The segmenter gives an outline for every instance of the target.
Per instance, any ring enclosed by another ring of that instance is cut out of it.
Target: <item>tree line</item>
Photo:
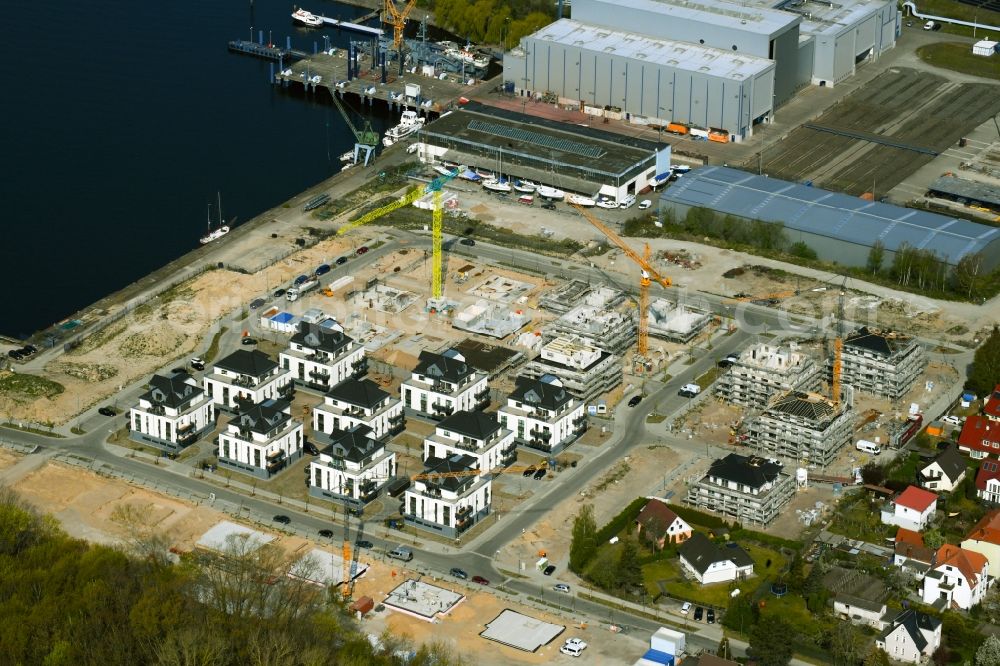
[[[503,44],[508,48],[516,47],[521,37],[528,35],[549,24],[555,17],[555,4],[544,0],[479,0],[473,3],[466,0],[435,0],[434,5],[435,20],[439,26],[459,36],[476,43]]]
[[[152,664],[166,666],[288,665],[393,666],[400,664],[459,664],[459,660],[438,645],[415,649],[399,638],[383,634],[375,646],[347,612],[337,591],[285,576],[293,564],[278,549],[268,546],[253,550],[234,542],[226,556],[188,554],[173,562],[162,538],[142,528],[143,517],[127,511],[116,516],[133,534],[129,550],[89,544],[65,535],[51,517],[39,515],[8,489],[0,489],[0,642],[4,663],[52,666]]]

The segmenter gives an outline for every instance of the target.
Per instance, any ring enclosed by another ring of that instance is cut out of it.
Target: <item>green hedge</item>
[[[724,527],[728,527],[728,523],[717,516],[702,512],[692,508],[673,504],[666,505],[686,522],[692,525],[696,525],[711,529]]]
[[[634,523],[642,509],[649,500],[644,497],[639,497],[632,501],[626,508],[597,531],[596,536],[597,545],[605,543],[618,534],[624,529]]]
[[[785,548],[795,551],[801,550],[804,544],[799,541],[791,540],[748,529],[738,527],[734,527],[730,533],[730,539],[733,541],[742,540],[755,541],[761,544],[775,547],[780,549]]]

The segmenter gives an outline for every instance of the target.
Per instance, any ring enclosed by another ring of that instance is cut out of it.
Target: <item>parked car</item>
[[[644,210],[648,209],[652,206],[652,202],[649,200],[643,200],[639,203],[638,207],[640,210]]]
[[[295,286],[301,285],[309,280],[309,277],[306,275],[299,275],[299,276],[295,278],[294,283]]]
[[[684,602],[681,607],[680,610],[681,614],[687,615],[690,610],[692,606],[691,602]]]
[[[481,576],[476,575],[472,577],[472,582],[482,585],[487,586],[491,583],[489,580]]]
[[[468,246],[475,246],[476,243],[474,239],[468,238],[462,238],[460,241],[461,244]]]
[[[587,648],[587,643],[586,643],[580,639],[572,638],[566,641],[564,645],[560,649],[560,653],[575,657],[579,657],[583,651]]]
[[[639,404],[642,400],[642,395],[640,394],[632,397],[627,403],[628,407],[633,408]]]
[[[338,265],[342,265],[348,261],[348,257],[343,256],[336,258],[335,264]]]
[[[708,624],[715,624],[715,613],[714,609],[709,608],[707,612],[706,619]]]
[[[923,26],[923,30],[930,31],[934,29],[936,24],[933,20],[927,20]]]
[[[619,208],[625,209],[629,208],[636,203],[636,199],[634,195],[628,194],[619,202]]]
[[[304,447],[305,451],[309,454],[315,456],[319,455],[319,450],[317,446],[311,442],[305,442]]]
[[[326,274],[331,270],[331,266],[328,264],[322,264],[316,268],[314,272],[315,276],[320,276]]]
[[[241,345],[248,346],[253,346],[258,344],[258,341],[254,338],[248,336],[241,338]]]
[[[257,309],[261,307],[265,304],[265,300],[262,298],[258,298],[251,301],[249,305],[250,309]]]
[[[954,415],[948,415],[941,418],[941,421],[954,425],[962,425],[963,420],[959,417]]]
[[[12,359],[16,360],[20,360],[24,357],[20,350],[13,349],[15,350],[9,350],[7,354]]]
[[[601,208],[610,209],[618,209],[619,205],[618,205],[617,201],[609,199],[601,199],[596,202],[596,206]]]
[[[375,545],[370,541],[364,539],[355,541],[355,546],[360,549],[372,549]]]
[[[739,355],[735,353],[729,354],[718,362],[719,367],[726,368],[739,361]]]
[[[321,529],[318,533],[320,537],[327,538],[333,538],[334,534],[332,530],[328,529]]]
[[[529,466],[528,468],[523,471],[522,475],[523,477],[527,477],[531,476],[535,473],[536,469],[535,467]]]
[[[449,572],[453,576],[463,580],[468,579],[468,575],[463,569],[456,567],[452,567]]]
[[[23,350],[28,352],[29,353],[33,354],[37,352],[39,350],[35,346],[31,344],[28,344],[24,346]]]
[[[694,619],[696,621],[701,621],[703,617],[704,613],[704,608],[699,606],[695,608]]]
[[[413,559],[413,554],[411,549],[405,546],[399,545],[388,553],[389,558],[399,559],[405,561],[409,561]]]
[[[553,586],[553,590],[558,592],[565,593],[571,593],[571,589],[569,585],[562,583],[560,583]]]
[[[556,206],[554,202],[548,201],[544,203],[540,206],[544,209],[551,210],[555,210]]]
[[[205,364],[202,358],[195,358],[191,359],[190,364],[191,367],[196,370],[201,371],[205,369]]]
[[[108,406],[105,406],[98,409],[98,413],[104,416],[112,417],[117,415],[117,411],[113,408]]]
[[[280,289],[275,290],[273,294],[274,299],[275,298],[279,298],[285,295],[286,294],[286,290],[282,288],[278,288]]]
[[[681,396],[690,398],[694,397],[700,393],[702,389],[698,384],[693,383],[689,383],[682,386],[678,393]]]
[[[356,254],[359,256],[364,254],[368,252],[369,248],[366,246],[361,246],[356,250]]]
[[[533,475],[533,479],[538,480],[544,478],[547,474],[547,470],[544,466],[535,471]]]
[[[543,575],[550,576],[555,572],[557,566],[549,564],[551,565],[546,566],[543,571]]]
[[[285,525],[290,524],[291,520],[287,515],[279,514],[273,517],[272,521]]]

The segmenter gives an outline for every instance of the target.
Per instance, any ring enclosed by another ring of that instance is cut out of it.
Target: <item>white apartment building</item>
[[[476,459],[468,455],[453,454],[446,458],[431,458],[426,460],[424,473],[415,478],[412,486],[404,493],[404,521],[418,528],[456,538],[489,513],[492,496],[491,480],[488,474],[484,476],[476,466]]]
[[[130,438],[134,440],[168,452],[178,452],[215,428],[215,411],[211,398],[186,371],[168,376],[154,375],[149,382],[149,391],[140,396],[138,405],[130,409]]]
[[[218,409],[238,413],[268,400],[290,399],[294,390],[290,373],[282,369],[264,353],[257,350],[250,351],[241,349],[215,363],[211,374],[203,378],[204,389]]]
[[[363,425],[356,425],[347,430],[337,430],[330,434],[330,444],[321,450],[318,457],[311,460],[309,468],[309,491],[312,496],[339,501],[359,509],[376,498],[380,490],[396,472],[396,454],[386,450],[385,444],[374,438],[371,430]]]
[[[302,423],[290,418],[290,403],[283,401],[268,401],[244,411],[233,418],[219,437],[219,453],[218,458],[220,466],[267,479],[302,456],[304,440]]]
[[[404,406],[418,412],[436,419],[440,419],[462,410],[481,410],[488,406],[490,401],[487,374],[472,367],[459,352],[450,349],[441,354],[421,350],[418,363],[410,377],[402,383],[400,389]]]
[[[363,346],[347,335],[338,326],[333,328],[311,323],[300,322],[298,333],[292,336],[288,349],[279,354],[280,366],[290,373],[294,381],[298,385],[316,390],[325,391],[348,378],[360,378],[367,373],[367,364]]]
[[[590,401],[622,384],[623,373],[620,357],[579,340],[566,337],[557,337],[543,346],[538,356],[525,366],[523,373],[525,377],[537,379],[549,374],[560,380],[565,388],[584,402]]]
[[[330,389],[324,397],[324,402],[314,407],[312,412],[313,422],[313,438],[317,443],[326,444],[331,442],[329,435],[337,431],[349,430],[356,426],[365,426],[372,431],[371,436],[378,440],[383,440],[402,431],[405,427],[405,419],[402,402],[382,389],[371,380],[348,378]]]
[[[690,487],[685,502],[691,505],[729,516],[746,525],[755,524],[766,525],[773,521],[795,493],[795,480],[785,472],[780,464],[755,456],[750,457],[733,453],[714,461],[703,478]]]
[[[508,397],[507,402],[498,412],[499,424],[513,432],[516,441],[531,448],[554,454],[559,452],[585,432],[587,424],[584,404],[565,389],[559,379],[550,375],[545,375],[538,379],[518,377],[515,382],[515,388]]]
[[[475,411],[460,411],[442,420],[436,427],[435,432],[424,440],[423,458],[425,462],[433,458],[447,458],[453,455],[465,455],[474,459],[474,467],[485,472],[501,467],[505,467],[516,461],[516,445],[513,432],[503,427],[497,419],[496,415]]]

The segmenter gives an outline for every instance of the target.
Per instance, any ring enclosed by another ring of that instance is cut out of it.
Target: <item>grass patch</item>
[[[649,414],[646,420],[647,423],[656,424],[661,423],[666,420],[667,416],[660,414],[654,412],[654,413]]]
[[[722,369],[715,365],[706,372],[695,380],[695,383],[703,389],[701,390],[706,390],[718,378],[721,373]]]
[[[78,425],[74,425],[70,430],[72,434],[80,436],[86,434],[86,431]]]
[[[18,424],[11,422],[7,422],[3,423],[0,423],[0,428],[6,428],[53,438],[65,438],[64,435],[47,430],[43,430],[35,427]]]
[[[16,396],[27,396],[32,398],[43,397],[52,398],[64,392],[65,388],[62,384],[40,376],[12,372],[0,377],[0,393]]]
[[[208,349],[205,354],[204,360],[206,365],[211,363],[216,357],[218,353],[221,337],[228,331],[228,327],[221,327],[219,331],[215,333]]]
[[[870,505],[865,497],[859,496],[857,500],[847,505],[847,499],[838,507],[828,528],[831,532],[881,545],[887,536],[895,535],[896,528],[882,524],[876,504]]]
[[[993,79],[1000,79],[1000,65],[994,62],[995,58],[973,55],[969,44],[953,42],[941,42],[922,46],[917,49],[917,56],[926,63],[938,67],[966,74]]]
[[[888,476],[889,479],[914,483],[916,482],[916,473],[918,468],[922,466],[920,454],[911,451],[907,458],[890,470]]]
[[[1000,25],[1000,13],[967,5],[951,0],[920,0],[917,4],[920,12],[923,13],[973,22],[978,22],[980,25],[976,33],[977,38],[986,38],[986,32],[982,25]],[[955,34],[964,34],[972,37],[973,27],[955,26],[946,23],[942,25],[942,30]],[[915,26],[922,26],[925,20],[914,17],[904,17],[904,20],[913,22]]]

